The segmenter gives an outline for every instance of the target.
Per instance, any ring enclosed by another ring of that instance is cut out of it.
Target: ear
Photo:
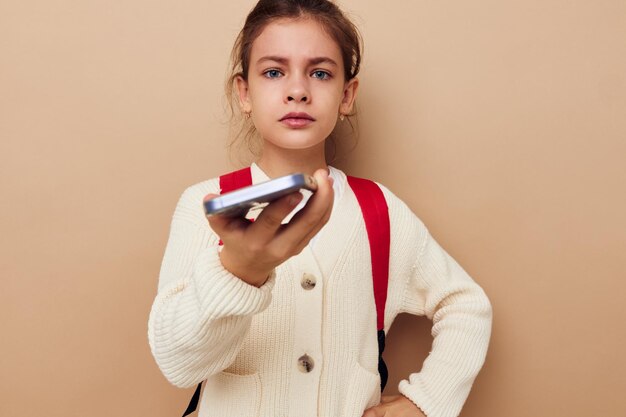
[[[236,86],[238,94],[239,102],[242,112],[246,113],[250,113],[251,107],[248,82],[240,75],[236,77]]]
[[[349,115],[352,111],[358,90],[359,82],[358,78],[353,78],[346,83],[344,87],[343,96],[340,107],[340,113],[345,115]]]

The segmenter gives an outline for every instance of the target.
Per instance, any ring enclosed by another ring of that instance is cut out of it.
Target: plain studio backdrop
[[[341,0],[364,34],[365,50],[359,105],[360,141],[356,149],[335,162],[349,173],[379,180],[402,198],[427,225],[433,235],[485,289],[494,306],[493,336],[485,366],[476,381],[462,415],[466,417],[589,416],[626,416],[626,345],[624,297],[626,286],[626,6],[624,0],[431,1]],[[240,167],[228,157],[223,88],[230,48],[254,1],[151,1],[1,0],[0,5],[0,256],[0,416],[137,416],[170,417],[180,415],[192,391],[170,386],[153,363],[147,340],[147,321],[175,203],[186,186]],[[387,357],[392,373],[386,394],[394,394],[398,380],[419,369],[431,346],[430,321],[402,315],[390,330]]]

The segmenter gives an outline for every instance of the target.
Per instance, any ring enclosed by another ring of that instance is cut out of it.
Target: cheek
[[[328,92],[327,99],[329,104],[331,103],[337,106],[338,108],[343,99],[343,88],[339,87],[340,88],[334,88],[330,91]]]
[[[276,100],[281,100],[281,96],[280,89],[276,86],[273,87],[271,84],[257,84],[250,87],[250,96],[251,104],[256,107],[260,110],[265,109],[272,103],[276,103]]]

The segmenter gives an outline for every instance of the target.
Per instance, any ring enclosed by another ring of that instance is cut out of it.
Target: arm
[[[202,209],[202,198],[216,192],[217,182],[210,187],[205,183],[190,188],[183,194],[175,212],[159,279],[159,291],[152,308],[149,323],[149,339],[152,352],[164,375],[174,384],[181,387],[191,386],[227,368],[236,359],[255,315],[265,310],[271,302],[271,291],[274,285],[274,269],[290,257],[300,252],[327,221],[331,213],[333,198],[332,184],[324,169],[315,173],[318,190],[305,206],[285,226],[280,223],[300,201],[300,194],[286,196],[268,205],[252,224],[240,219],[213,217],[208,225]],[[213,230],[217,232],[224,242],[223,251],[219,250],[219,238]]]
[[[424,247],[414,266],[414,271],[407,285],[404,310],[414,314],[424,314],[433,321],[432,334],[434,339],[431,352],[425,361],[420,372],[411,374],[408,380],[401,381],[399,391],[414,402],[430,417],[458,416],[474,381],[484,362],[490,337],[492,312],[489,301],[483,291],[469,276],[437,243],[428,233]]]
[[[397,300],[399,311],[419,315],[425,315],[433,321],[432,334],[434,339],[431,351],[419,372],[413,373],[399,384],[399,392],[409,399],[429,417],[449,417],[458,416],[474,381],[484,362],[490,337],[492,313],[490,302],[484,292],[449,254],[435,241],[421,221],[396,197],[389,192],[387,198],[390,203],[390,217],[392,221],[392,231],[395,235],[396,252],[402,252],[398,270],[407,280],[398,286],[399,295]]]
[[[159,279],[159,290],[151,310],[148,329],[149,341],[153,355],[162,372],[171,383],[180,387],[189,387],[226,368],[233,362],[241,347],[251,323],[252,317],[269,306],[274,281],[273,276],[260,288],[248,284],[224,269],[219,258],[218,245],[219,239],[211,229],[204,218],[201,206],[203,192],[189,188],[182,196],[177,206],[173,219]]]

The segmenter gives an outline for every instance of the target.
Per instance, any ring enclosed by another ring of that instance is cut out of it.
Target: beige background
[[[626,416],[626,341],[624,305],[626,258],[626,4],[623,0],[431,1],[343,0],[365,35],[366,51],[359,104],[362,136],[357,149],[337,164],[350,173],[380,180],[403,198],[426,223],[435,237],[488,292],[496,312],[489,357],[463,412],[463,417],[582,416]],[[222,89],[229,49],[253,1],[147,1],[1,0],[0,5],[0,254],[0,416],[178,416],[191,392],[171,387],[156,368],[147,344],[147,320],[174,205],[186,186],[234,168],[227,158]],[[392,374],[390,387],[420,365],[430,346],[429,321],[402,316],[390,332],[388,354]]]

